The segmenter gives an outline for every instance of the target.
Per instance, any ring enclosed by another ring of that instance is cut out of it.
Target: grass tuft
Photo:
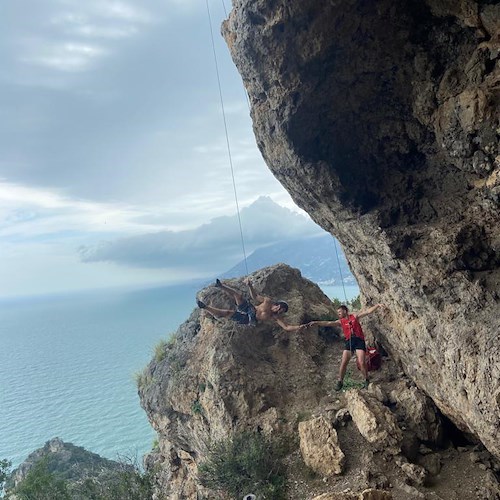
[[[283,459],[287,451],[282,442],[267,437],[259,433],[241,432],[228,439],[216,443],[210,447],[207,458],[199,467],[199,479],[204,486],[217,491],[225,491],[233,498],[240,498],[249,493],[253,493],[259,498],[264,498],[268,500],[282,500],[286,498],[285,489],[286,481],[284,470]]]

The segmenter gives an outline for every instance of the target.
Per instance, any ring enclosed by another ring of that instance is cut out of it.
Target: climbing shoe
[[[368,388],[369,384],[370,383],[368,379],[366,379],[363,384],[363,388],[366,389]]]
[[[216,279],[215,283],[215,287],[221,287],[222,285],[221,281],[218,279]]]
[[[342,389],[343,385],[343,381],[339,380],[338,380],[335,386],[335,390],[338,391],[340,391]]]
[[[201,309],[202,309],[206,308],[206,304],[203,302],[199,300],[196,300],[197,306]]]

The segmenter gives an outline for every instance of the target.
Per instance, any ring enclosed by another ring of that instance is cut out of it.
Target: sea
[[[136,459],[140,464],[144,454],[151,450],[156,436],[140,406],[134,377],[152,358],[155,345],[169,337],[192,312],[196,293],[201,285],[187,284],[136,290],[110,290],[61,295],[0,300],[0,459],[9,459],[15,468],[34,450],[41,447],[52,438],[57,437],[110,459]],[[322,291],[330,297],[344,299],[343,287],[324,286]],[[357,286],[349,286],[344,289],[349,300],[360,294]]]

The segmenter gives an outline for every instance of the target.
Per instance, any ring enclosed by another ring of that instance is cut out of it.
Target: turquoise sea
[[[0,301],[0,459],[7,458],[16,466],[26,458],[29,453],[42,446],[49,439],[57,437],[112,459],[127,456],[137,456],[140,462],[143,454],[151,449],[155,435],[139,403],[133,373],[140,371],[151,359],[154,347],[160,340],[168,337],[189,315],[193,308],[197,286],[185,285],[134,291],[109,291]],[[329,297],[344,298],[342,287],[321,287]],[[357,287],[346,287],[348,300],[360,293]]]

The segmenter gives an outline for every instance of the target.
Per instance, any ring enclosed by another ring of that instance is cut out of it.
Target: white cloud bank
[[[195,229],[177,232],[165,231],[118,239],[90,246],[82,246],[79,251],[83,262],[111,262],[131,267],[154,268],[166,268],[204,273],[215,273],[227,270],[243,258],[243,251],[237,215],[214,218],[211,222]],[[307,218],[276,204],[268,197],[261,197],[255,203],[241,210],[241,217],[245,247],[247,254],[259,248],[281,241],[295,240],[320,234],[324,231]]]

